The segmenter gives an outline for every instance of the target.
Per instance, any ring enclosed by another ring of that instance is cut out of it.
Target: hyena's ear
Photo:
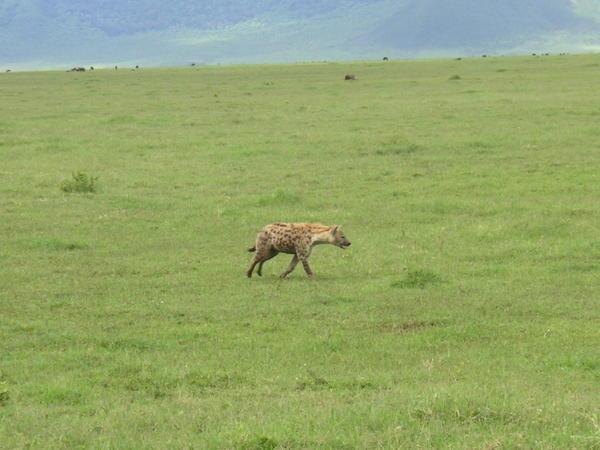
[[[339,225],[333,225],[331,228],[331,235],[335,236],[335,235],[340,227]]]

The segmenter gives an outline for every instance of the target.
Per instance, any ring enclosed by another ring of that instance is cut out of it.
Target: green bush
[[[84,172],[78,172],[72,174],[72,179],[69,180],[65,180],[61,183],[60,188],[63,192],[70,193],[92,193],[96,192],[97,188],[97,183],[98,177],[90,176]]]
[[[0,405],[1,405],[7,402],[10,398],[9,393],[8,386],[6,382],[0,382]]]

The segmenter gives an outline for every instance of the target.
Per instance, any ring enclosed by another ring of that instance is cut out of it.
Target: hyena
[[[256,265],[258,264],[257,274],[262,277],[262,267],[265,262],[274,257],[280,252],[294,255],[287,269],[280,275],[283,279],[294,270],[300,260],[306,273],[311,279],[314,275],[308,263],[308,259],[314,246],[321,244],[331,244],[344,249],[350,246],[351,242],[347,239],[339,225],[326,226],[321,224],[297,223],[276,223],[265,226],[257,236],[255,246],[248,250],[255,253],[246,275],[250,278]]]

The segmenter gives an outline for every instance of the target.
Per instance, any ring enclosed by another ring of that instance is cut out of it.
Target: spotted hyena
[[[299,261],[302,262],[306,274],[310,277],[314,275],[308,263],[308,259],[314,246],[321,244],[331,244],[344,249],[350,246],[351,242],[346,238],[340,226],[336,225],[328,226],[320,224],[298,223],[276,223],[265,226],[257,236],[255,246],[248,250],[255,253],[246,276],[251,277],[255,267],[258,263],[257,275],[261,276],[263,263],[274,257],[280,252],[294,255],[287,269],[280,275],[283,279],[294,270]]]

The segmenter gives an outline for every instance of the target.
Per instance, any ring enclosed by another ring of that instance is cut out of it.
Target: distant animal
[[[86,70],[85,68],[81,67],[73,67],[73,68],[69,70],[72,72],[85,72]]]
[[[356,80],[356,76],[352,74],[347,74],[344,79],[347,80]]]
[[[281,252],[294,255],[287,269],[281,274],[280,278],[285,278],[294,270],[298,262],[302,262],[303,267],[308,277],[312,278],[314,275],[308,263],[313,247],[322,244],[330,244],[345,249],[352,244],[347,238],[339,225],[328,226],[316,223],[274,223],[266,226],[258,233],[254,247],[247,250],[251,252],[256,252],[247,271],[247,275],[250,279],[256,265],[258,265],[257,275],[262,276],[262,267],[265,262],[271,259]]]
[[[389,59],[386,55],[384,58],[383,56],[383,61],[389,61]]]

